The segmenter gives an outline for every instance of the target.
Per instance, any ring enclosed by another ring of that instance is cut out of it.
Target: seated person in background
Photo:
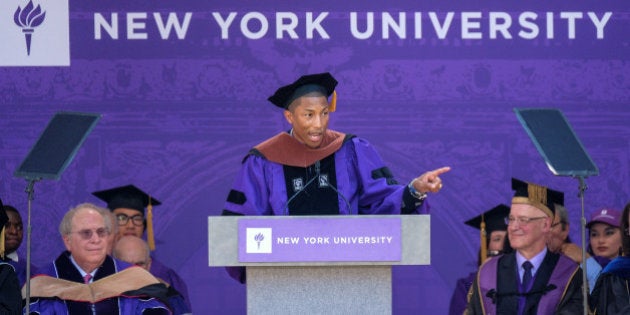
[[[588,252],[595,258],[603,269],[610,261],[620,255],[622,248],[622,233],[620,227],[621,223],[621,215],[620,211],[612,208],[603,208],[596,211],[591,214],[591,220],[586,224],[586,228],[589,229],[589,245]]]
[[[130,235],[121,237],[116,243],[113,252],[113,257],[118,259],[143,268],[148,271],[151,265],[150,249],[147,243],[142,239],[132,235]],[[175,289],[163,280],[158,278],[163,283],[169,288],[168,297],[168,301],[174,315],[191,314],[191,312],[187,307],[183,298]]]
[[[630,202],[625,207],[621,216],[621,228],[624,232],[622,235],[622,241],[623,255],[617,257],[608,264],[603,270],[597,281],[596,285],[591,295],[589,303],[592,311],[598,315],[626,314],[630,314],[630,291],[628,283],[630,282],[630,236],[628,232],[630,228]]]
[[[428,192],[438,192],[442,187],[441,175],[451,169],[445,167],[423,173],[406,185],[398,183],[373,146],[365,140],[356,136],[328,129],[330,114],[335,111],[336,103],[334,91],[338,81],[329,73],[320,73],[300,77],[294,83],[281,87],[268,100],[274,105],[282,109],[283,116],[291,126],[290,130],[281,132],[252,148],[244,158],[239,172],[225,202],[222,215],[346,215],[369,214],[406,214],[429,213],[429,208],[425,200]],[[244,268],[227,268],[230,276],[241,282],[246,282]],[[327,99],[332,95],[331,102]]]
[[[147,242],[151,250],[155,250],[155,245],[152,219],[153,215],[153,206],[157,206],[162,203],[133,185],[126,185],[92,193],[94,195],[107,203],[107,207],[116,216],[118,224],[118,232],[117,239],[127,235],[132,235],[141,238],[145,230],[147,231]],[[174,270],[166,266],[152,256],[152,263],[149,271],[156,277],[165,281],[184,297],[188,309],[192,309],[188,296],[188,292],[186,284]],[[145,207],[147,210],[147,215],[145,218]]]
[[[18,248],[20,247],[23,240],[23,224],[21,216],[17,209],[10,205],[4,205],[3,207],[8,217],[8,221],[5,225],[5,233],[4,237],[5,245],[5,257],[4,261],[12,265],[15,269],[21,286],[24,284],[27,277],[26,259],[23,256],[21,260],[17,252]],[[30,275],[37,274],[37,267],[31,263]]]
[[[510,208],[504,204],[500,204],[489,210],[465,222],[468,225],[480,230],[480,248],[477,266],[481,265],[488,257],[493,257],[502,254],[507,233],[507,225],[504,220],[508,217]],[[470,273],[467,277],[458,279],[450,303],[449,314],[454,315],[461,315],[466,308],[468,300],[467,296],[471,286],[477,274],[476,270]]]
[[[577,263],[582,265],[582,249],[577,245],[571,242],[569,235],[569,230],[570,226],[569,222],[567,209],[562,205],[556,204],[555,216],[552,224],[548,242],[547,244],[548,248],[551,252],[561,253],[567,256]],[[594,287],[597,279],[602,269],[602,268],[596,260],[588,252],[586,255],[587,269],[586,267],[588,285],[591,292]]]
[[[554,215],[554,204],[563,204],[563,197],[561,193],[542,186],[512,179],[512,188],[515,192],[508,219],[508,237],[514,252],[512,253],[490,258],[479,269],[479,273],[472,286],[472,295],[465,314],[579,314],[583,311],[582,276],[580,267],[568,257],[547,250],[546,245]]]
[[[85,202],[69,210],[63,218],[59,228],[66,250],[51,265],[40,270],[44,274],[31,277],[31,301],[30,308],[31,314],[95,314],[122,315],[141,314],[146,315],[171,314],[170,309],[159,299],[166,300],[166,287],[145,270],[111,258],[106,253],[109,233],[111,229],[110,222],[107,218],[107,210]]]
[[[113,251],[113,249],[119,237],[119,230],[118,221],[115,215],[110,211],[108,211],[107,219],[111,222],[112,230],[109,235],[108,240],[107,253],[108,255],[112,255]]]
[[[18,278],[12,265],[6,262],[0,261],[0,314],[20,314],[22,307],[22,301],[20,293],[20,288]],[[2,205],[2,201],[0,199],[0,258],[4,258],[5,251],[3,234],[5,233],[6,225],[9,219]]]

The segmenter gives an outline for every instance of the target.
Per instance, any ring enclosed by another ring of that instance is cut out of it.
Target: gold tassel
[[[332,94],[331,100],[329,106],[329,112],[335,112],[336,108],[337,98],[337,94],[335,89]]]
[[[484,220],[484,216],[482,213],[480,228],[480,263],[483,264],[487,258],[487,244],[486,225]]]
[[[547,188],[543,186],[532,184],[528,184],[528,197],[533,201],[538,202],[544,205],[548,204],[547,203]]]
[[[3,227],[1,227],[2,229],[0,232],[0,258],[4,259],[5,249],[5,230],[7,230]]]
[[[147,208],[147,240],[149,247],[151,251],[155,250],[154,230],[153,229],[153,215],[152,210],[153,208],[151,202],[151,196],[148,196],[149,200]]]

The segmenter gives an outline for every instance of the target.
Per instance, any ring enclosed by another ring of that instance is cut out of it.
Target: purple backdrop
[[[478,242],[477,231],[461,223],[500,202],[509,203],[511,176],[563,189],[571,216],[571,237],[578,241],[580,204],[576,179],[553,176],[516,118],[513,107],[554,107],[562,110],[600,170],[600,176],[588,178],[585,205],[587,214],[601,206],[623,207],[630,199],[630,120],[629,7],[626,1],[528,1],[524,3],[440,1],[320,1],[315,4],[290,1],[74,1],[69,2],[70,67],[0,67],[0,194],[5,203],[17,206],[26,219],[27,205],[26,182],[12,175],[55,112],[62,110],[102,113],[102,118],[59,181],[38,181],[32,206],[32,254],[35,264],[46,264],[64,248],[56,228],[64,211],[81,202],[99,202],[90,192],[133,182],[164,203],[154,209],[158,257],[181,274],[188,285],[195,313],[245,313],[245,287],[231,280],[222,268],[208,268],[206,216],[219,214],[242,157],[251,146],[288,127],[278,110],[265,100],[276,88],[306,73],[330,71],[340,80],[338,110],[332,116],[331,128],[365,137],[376,146],[400,182],[407,182],[422,171],[448,165],[454,169],[444,176],[445,188],[432,201],[432,266],[407,266],[394,268],[394,313],[445,314],[456,279],[475,269]],[[42,34],[55,23],[53,11],[65,0],[33,2],[49,14],[33,35],[30,56],[41,56],[57,47],[41,47]],[[28,2],[16,0],[9,6],[3,3],[0,20],[13,26],[1,29],[2,36],[19,35],[16,51],[25,54],[23,34],[13,20],[14,11]],[[183,25],[179,39],[174,30],[163,40],[160,30],[170,13]],[[296,21],[295,31],[276,36],[277,12],[285,24]],[[228,31],[222,32],[217,20],[227,21],[231,11],[236,14]],[[367,36],[368,22],[373,21],[373,34]],[[357,15],[353,34],[352,11]],[[404,11],[405,27],[399,20]],[[504,29],[506,18],[513,24]]]

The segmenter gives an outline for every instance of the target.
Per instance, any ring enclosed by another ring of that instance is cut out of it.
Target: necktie
[[[90,284],[89,283],[92,277],[90,274],[86,274],[83,278],[84,279],[84,283],[86,284]]]
[[[531,271],[533,267],[532,263],[526,260],[523,264],[524,271],[522,283],[523,292],[527,291],[531,283],[532,277],[532,273]]]
[[[524,267],[524,272],[523,277],[521,283],[521,293],[526,293],[529,289],[532,279],[532,274],[531,270],[533,267],[532,263],[528,261],[525,261],[522,265],[523,269]],[[526,296],[522,296],[519,298],[518,309],[518,314],[523,314],[526,300]]]

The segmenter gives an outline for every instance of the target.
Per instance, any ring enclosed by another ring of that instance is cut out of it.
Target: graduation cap
[[[290,84],[280,88],[271,96],[267,99],[272,103],[280,108],[287,109],[292,102],[298,98],[312,92],[319,92],[328,97],[332,94],[333,95],[329,106],[329,111],[334,112],[336,108],[336,95],[335,88],[338,82],[330,73],[326,72],[324,73],[314,74],[301,76],[298,80]]]
[[[509,216],[510,207],[504,204],[500,204],[475,217],[464,222],[466,224],[480,230],[480,243],[481,249],[480,256],[484,258],[487,257],[487,245],[488,247],[487,236],[489,235],[494,231],[507,231],[507,225],[505,222],[505,218]]]
[[[5,249],[5,226],[9,219],[4,208],[1,198],[0,201],[0,258],[4,259]]]
[[[543,211],[548,217],[554,218],[555,208],[554,204],[564,205],[564,193],[536,184],[530,183],[514,178],[512,178],[512,188],[515,192],[512,202],[514,204],[529,204]]]
[[[105,190],[93,192],[92,194],[107,203],[107,207],[112,211],[119,208],[125,208],[137,210],[144,215],[145,213],[145,207],[147,210],[146,217],[147,239],[151,250],[155,249],[154,233],[153,228],[153,215],[152,210],[153,206],[161,205],[161,202],[155,199],[148,194],[133,185],[126,185]]]

